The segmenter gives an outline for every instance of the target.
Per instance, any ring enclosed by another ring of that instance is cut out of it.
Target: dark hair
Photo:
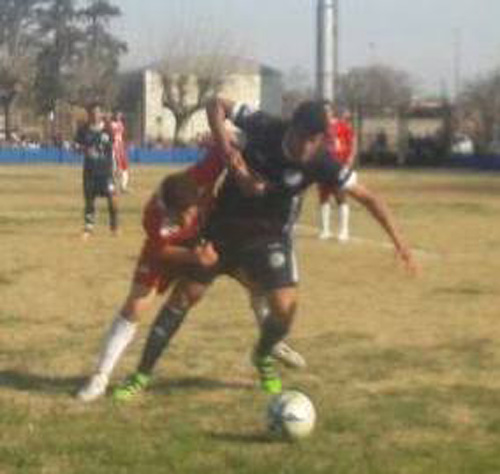
[[[326,114],[324,101],[307,101],[300,104],[293,113],[291,124],[293,128],[302,133],[309,136],[327,132],[328,125],[328,119]]]
[[[178,212],[182,212],[191,206],[198,204],[198,191],[196,186],[184,174],[180,173],[168,176],[162,181],[160,195],[163,202],[168,208],[177,210]]]
[[[102,108],[102,104],[98,101],[93,101],[88,104],[86,109],[88,113],[92,111],[96,108]]]

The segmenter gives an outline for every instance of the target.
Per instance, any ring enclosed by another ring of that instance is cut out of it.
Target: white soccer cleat
[[[107,376],[103,374],[95,374],[89,378],[85,384],[78,390],[76,396],[80,401],[85,402],[91,402],[101,397],[105,394],[108,384],[109,380]]]
[[[327,240],[332,238],[333,236],[331,232],[329,231],[324,231],[323,229],[319,235],[319,239],[322,240]]]
[[[338,235],[337,239],[339,243],[346,243],[348,242],[350,237],[348,232],[342,232]]]
[[[274,346],[271,354],[274,358],[288,367],[291,368],[301,369],[306,367],[306,362],[304,358],[301,354],[294,350],[290,347],[284,342],[280,342]]]

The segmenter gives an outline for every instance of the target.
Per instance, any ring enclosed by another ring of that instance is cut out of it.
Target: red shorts
[[[318,184],[318,192],[320,203],[323,203],[328,202],[331,197],[336,194],[337,191],[335,187],[331,185],[322,184]]]

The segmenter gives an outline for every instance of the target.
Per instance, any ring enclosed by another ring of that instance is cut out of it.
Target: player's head
[[[328,120],[332,120],[335,116],[335,107],[333,103],[329,100],[324,100],[322,101]]]
[[[324,138],[328,128],[328,118],[323,101],[307,101],[300,104],[294,112],[288,129],[285,138],[285,142],[286,150],[293,160],[302,161],[307,161],[315,156],[324,144]]]
[[[97,123],[103,120],[104,116],[104,112],[103,112],[101,104],[97,102],[92,102],[87,108],[87,112],[89,119],[90,123]]]
[[[163,182],[161,188],[161,199],[172,219],[182,226],[187,226],[191,224],[198,214],[199,194],[196,185],[184,174],[175,174],[166,178]]]
[[[121,121],[124,119],[124,115],[122,111],[117,109],[113,110],[112,119],[117,121]]]

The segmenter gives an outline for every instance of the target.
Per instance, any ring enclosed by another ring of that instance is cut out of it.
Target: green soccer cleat
[[[126,381],[116,388],[113,392],[113,397],[114,401],[121,402],[128,402],[135,398],[145,390],[149,386],[151,379],[150,375],[143,374],[139,372],[136,372],[129,377]]]
[[[254,353],[253,358],[253,363],[259,374],[261,388],[267,393],[272,394],[279,394],[282,390],[282,382],[279,374],[274,366],[274,361],[272,356],[259,356]]]

